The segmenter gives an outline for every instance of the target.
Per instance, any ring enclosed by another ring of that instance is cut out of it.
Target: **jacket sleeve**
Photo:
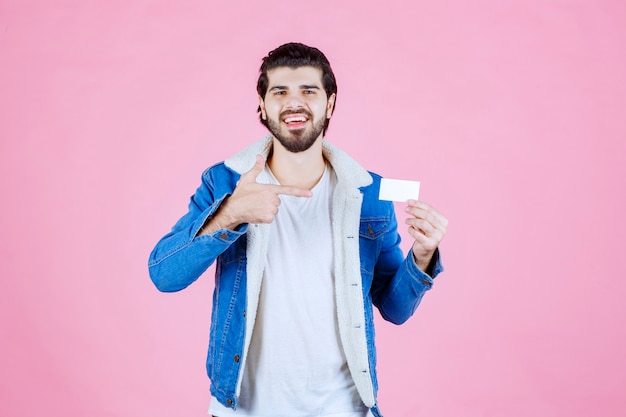
[[[432,287],[434,279],[443,269],[438,248],[434,254],[428,269],[427,273],[419,269],[410,250],[405,258],[400,247],[400,237],[397,231],[397,222],[392,209],[388,230],[382,238],[381,249],[375,268],[371,291],[374,305],[376,305],[384,319],[395,324],[402,324],[411,317],[418,306],[425,292]]]
[[[247,225],[240,226],[237,230],[221,229],[210,235],[196,236],[203,225],[217,210],[221,204],[234,188],[221,190],[217,196],[209,168],[203,175],[202,183],[191,198],[188,208],[188,212],[177,222],[169,233],[159,240],[149,257],[148,267],[150,276],[156,287],[162,292],[172,292],[184,289],[196,280],[216,259],[223,252],[247,230]]]

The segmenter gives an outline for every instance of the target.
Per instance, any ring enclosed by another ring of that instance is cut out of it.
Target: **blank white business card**
[[[380,187],[379,198],[380,200],[384,200],[402,202],[406,202],[412,199],[417,201],[419,197],[420,181],[413,181],[392,179],[382,178]]]

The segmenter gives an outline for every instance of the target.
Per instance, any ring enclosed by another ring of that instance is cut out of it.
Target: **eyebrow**
[[[314,89],[319,90],[320,88],[319,86],[315,85],[308,85],[304,84],[299,86],[299,89],[303,90],[306,89]],[[279,85],[277,86],[272,87],[267,91],[282,90],[287,90],[289,89],[288,86]]]

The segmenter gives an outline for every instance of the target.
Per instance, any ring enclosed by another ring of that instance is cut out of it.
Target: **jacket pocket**
[[[376,217],[378,218],[361,219],[360,224],[359,234],[361,238],[370,239],[376,239],[385,233],[388,229],[388,217]]]
[[[369,275],[373,274],[374,267],[377,261],[381,246],[381,238],[388,230],[388,225],[389,219],[386,217],[377,217],[375,218],[364,218],[360,220],[359,237],[360,263],[362,273],[365,273]]]

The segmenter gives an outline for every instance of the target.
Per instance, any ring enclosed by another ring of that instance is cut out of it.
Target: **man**
[[[161,291],[179,291],[193,282],[216,260],[217,264],[207,365],[212,397],[209,413],[219,416],[289,417],[320,416],[347,417],[381,416],[376,400],[377,388],[372,304],[376,306],[386,320],[399,324],[408,320],[442,268],[437,249],[447,227],[447,219],[424,202],[410,201],[406,207],[408,232],[415,240],[408,256],[402,255],[393,203],[378,200],[380,177],[365,170],[346,154],[323,140],[336,102],[337,85],[328,60],[318,49],[291,42],[274,50],[263,60],[258,85],[260,120],[272,133],[233,157],[204,171],[201,185],[191,199],[188,213],[160,240],[150,256],[149,267],[152,280]]]

